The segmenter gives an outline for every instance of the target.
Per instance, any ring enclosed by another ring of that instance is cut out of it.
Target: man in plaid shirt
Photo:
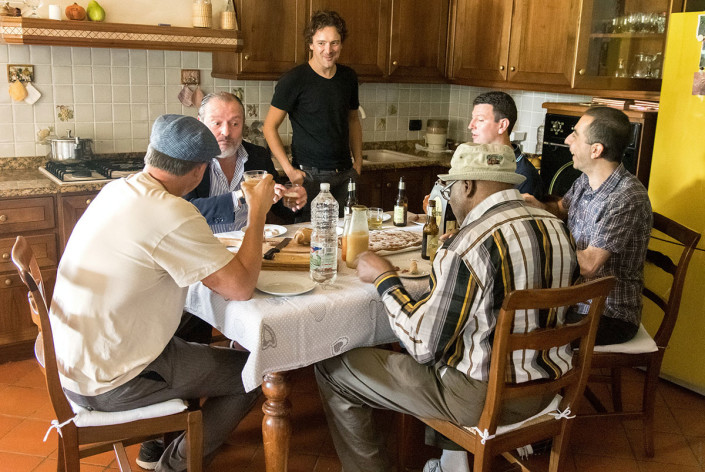
[[[550,211],[565,220],[575,240],[582,281],[609,275],[617,276],[617,283],[607,299],[596,337],[596,345],[624,343],[634,337],[640,326],[644,263],[653,219],[651,205],[646,190],[639,180],[625,169],[621,160],[629,138],[629,120],[622,111],[606,107],[598,107],[587,110],[565,141],[570,147],[575,168],[583,172],[560,201],[541,204],[528,194],[523,194],[527,203]],[[587,313],[588,307],[581,304],[578,308],[578,315]]]

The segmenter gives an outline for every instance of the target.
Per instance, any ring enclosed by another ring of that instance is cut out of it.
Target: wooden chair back
[[[40,269],[30,246],[24,237],[18,236],[12,249],[11,256],[13,262],[17,268],[21,279],[28,288],[28,300],[32,319],[39,329],[39,333],[35,346],[35,352],[38,361],[44,372],[49,397],[60,424],[73,417],[74,413],[62,389],[60,381],[55,353],[52,329],[49,321],[48,308],[45,289]]]
[[[487,395],[483,411],[476,429],[485,433],[485,438],[464,427],[444,421],[429,419],[421,420],[474,454],[474,472],[489,471],[493,456],[548,438],[553,438],[550,465],[550,471],[557,471],[562,456],[566,450],[572,421],[565,417],[559,419],[546,415],[531,421],[511,431],[495,435],[503,405],[509,399],[562,393],[559,411],[576,410],[586,384],[599,317],[604,305],[604,301],[615,282],[614,277],[608,277],[567,288],[523,290],[511,292],[505,299],[498,318],[492,351]],[[580,346],[573,356],[572,369],[555,379],[530,381],[517,384],[509,381],[510,357],[515,351],[536,350],[543,351],[577,342]],[[512,333],[515,314],[528,310],[549,310],[554,312],[560,308],[574,305],[592,299],[588,315],[578,323],[537,330],[527,333]]]
[[[687,270],[694,251],[701,237],[698,233],[658,213],[653,213],[654,220],[653,228],[683,245],[683,249],[676,265],[668,256],[660,252],[648,249],[646,259],[646,264],[652,264],[673,277],[667,299],[659,295],[645,284],[643,291],[643,295],[655,303],[663,312],[663,317],[654,338],[659,350],[667,347],[678,317]]]

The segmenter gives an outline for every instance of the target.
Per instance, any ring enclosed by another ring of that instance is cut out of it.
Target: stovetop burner
[[[45,168],[41,170],[46,172],[61,182],[89,182],[98,180],[115,179],[128,176],[129,175],[141,171],[144,166],[144,160],[140,158],[123,159],[118,158],[100,159],[76,161],[48,161]]]

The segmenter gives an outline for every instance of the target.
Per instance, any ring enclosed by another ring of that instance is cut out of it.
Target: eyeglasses
[[[437,184],[441,185],[442,187],[440,191],[441,196],[446,200],[449,200],[450,198],[451,187],[458,181],[454,180],[449,183],[447,183],[441,180],[437,180]]]

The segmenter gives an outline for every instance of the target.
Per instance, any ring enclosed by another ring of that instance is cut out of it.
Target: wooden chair
[[[12,260],[29,291],[28,297],[32,318],[40,330],[35,347],[35,353],[44,373],[50,400],[57,418],[51,424],[58,432],[58,471],[80,471],[80,459],[114,449],[121,471],[131,470],[124,447],[173,432],[185,431],[188,444],[188,471],[201,472],[203,465],[203,454],[202,419],[200,410],[190,411],[184,401],[177,399],[125,412],[105,412],[89,411],[69,402],[61,388],[54,347],[54,343],[41,274],[32,250],[24,237],[18,236],[12,250]]]
[[[642,419],[644,429],[644,448],[646,456],[653,457],[654,453],[653,429],[655,396],[663,357],[676,323],[688,265],[701,236],[696,232],[658,213],[654,213],[654,230],[683,245],[677,264],[673,263],[669,257],[660,252],[649,250],[646,259],[647,265],[645,269],[655,271],[647,273],[643,295],[654,303],[663,313],[658,329],[653,339],[642,325],[634,339],[622,344],[595,347],[593,355],[593,369],[609,369],[609,374],[604,375],[595,373],[589,377],[589,382],[607,382],[611,384],[612,393],[613,411],[608,411],[588,386],[585,391],[586,396],[597,412],[580,416],[592,417],[615,416],[625,419]],[[646,369],[641,409],[636,411],[623,411],[621,389],[621,370],[625,367],[642,367]],[[666,297],[659,295],[656,291],[657,277],[648,277],[648,275],[659,275],[657,268],[669,275],[672,279]]]
[[[486,402],[478,424],[474,427],[461,426],[442,420],[420,418],[423,422],[474,454],[474,472],[489,471],[493,458],[501,453],[512,462],[521,462],[508,451],[545,439],[553,438],[549,469],[553,472],[560,470],[560,461],[567,451],[572,423],[570,411],[575,409],[582,396],[589,372],[591,357],[599,316],[602,311],[605,299],[615,282],[614,277],[607,277],[587,283],[565,288],[512,291],[505,299],[499,315],[494,338]],[[573,355],[573,368],[558,379],[533,381],[517,384],[508,382],[508,360],[511,352],[529,349],[546,350],[571,343],[579,339],[579,350]],[[521,334],[511,332],[516,311],[535,309],[552,309],[571,305],[591,299],[592,304],[588,315],[578,323]],[[498,422],[503,403],[509,399],[539,395],[559,393],[549,407],[526,422],[500,426]]]

